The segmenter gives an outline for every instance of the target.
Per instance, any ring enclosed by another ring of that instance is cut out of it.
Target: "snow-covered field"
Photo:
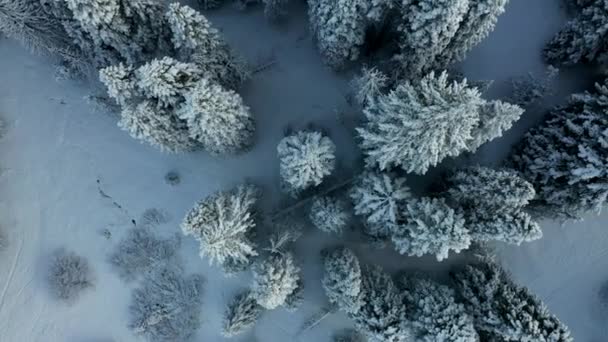
[[[0,252],[0,341],[139,341],[127,327],[130,292],[137,282],[124,283],[106,261],[115,246],[146,210],[154,207],[168,214],[169,222],[153,228],[159,235],[169,237],[179,232],[180,220],[196,201],[219,189],[226,189],[248,178],[263,186],[265,209],[281,206],[276,146],[287,127],[303,128],[310,122],[327,130],[337,145],[341,164],[346,176],[355,158],[352,127],[359,114],[347,104],[348,75],[337,75],[323,66],[309,35],[304,3],[291,5],[291,17],[278,27],[266,23],[260,10],[241,12],[228,7],[209,16],[230,43],[252,63],[263,63],[273,57],[278,63],[254,76],[241,93],[257,119],[256,144],[252,151],[239,157],[218,159],[203,153],[169,155],[136,141],[116,127],[116,117],[110,113],[94,110],[82,98],[90,92],[90,86],[76,81],[55,82],[52,65],[46,58],[33,56],[12,41],[0,39],[0,118],[5,122],[4,135],[0,143],[0,228],[8,237],[8,246]],[[531,288],[570,327],[577,341],[594,342],[608,341],[608,308],[600,304],[598,290],[608,279],[608,213],[574,223],[543,222],[544,239],[520,246],[498,246],[500,259],[517,281]],[[500,97],[510,77],[544,72],[540,52],[543,45],[562,25],[566,17],[556,0],[512,0],[493,34],[472,52],[461,68],[470,79],[495,79],[495,85],[487,95]],[[328,341],[335,331],[351,325],[343,314],[334,314],[313,329],[298,335],[302,323],[327,303],[319,281],[321,274],[319,250],[340,241],[309,228],[296,247],[297,258],[303,264],[306,302],[296,314],[281,309],[266,313],[252,331],[233,340],[248,341],[255,337],[259,341]],[[221,317],[227,302],[249,283],[249,274],[227,279],[198,256],[198,242],[184,237],[179,256],[189,272],[204,275],[203,322],[194,341],[221,341]],[[89,259],[96,276],[95,288],[84,292],[73,306],[53,300],[45,282],[50,256],[57,247],[65,247]],[[382,264],[390,270],[421,269],[442,276],[451,264],[462,262],[464,256],[454,256],[440,264],[431,257],[409,258],[387,251],[376,251],[355,242],[347,234],[344,238],[366,262]],[[490,164],[500,160],[529,127],[541,119],[543,105],[530,109],[509,133],[483,147],[470,161]],[[591,80],[582,69],[562,72],[555,92],[544,105],[563,100],[567,94],[587,88]],[[171,170],[180,174],[182,182],[174,187],[166,183],[163,176]],[[412,187],[424,186],[425,177],[411,177]]]

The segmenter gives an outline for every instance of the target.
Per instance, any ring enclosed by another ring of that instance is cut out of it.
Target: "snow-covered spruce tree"
[[[63,249],[59,249],[54,252],[53,259],[48,275],[48,282],[51,292],[57,299],[72,303],[78,298],[82,291],[94,285],[93,273],[88,261],[84,258],[72,252],[68,252]]]
[[[78,23],[79,29],[87,33],[87,37],[92,39],[95,50],[100,51],[108,50],[115,51],[115,57],[111,64],[123,61],[132,64],[143,62],[153,56],[162,47],[166,29],[163,17],[163,6],[161,2],[154,0],[64,0],[73,17]]]
[[[168,109],[158,108],[155,102],[146,100],[136,105],[128,105],[122,110],[120,120],[118,126],[127,132],[134,138],[150,144],[158,148],[162,151],[175,152],[184,152],[194,150],[197,146],[197,142],[190,138],[186,123],[179,119]]]
[[[411,308],[408,313],[415,336],[415,341],[426,342],[434,342],[438,341],[449,342],[479,342],[479,337],[473,325],[473,319],[465,310],[465,306],[456,302],[454,291],[448,287],[437,283],[429,279],[413,277],[405,275],[400,278],[400,287],[404,290],[406,307]]]
[[[387,87],[389,83],[388,77],[382,72],[375,68],[370,68],[364,67],[359,75],[356,76],[351,82],[351,87],[354,92],[355,99],[360,106],[369,106],[375,101],[378,96],[380,96]]]
[[[356,328],[373,341],[396,342],[401,342],[410,341],[412,336],[411,325],[406,316],[409,309],[404,304],[404,295],[398,288],[391,277],[378,267],[372,267],[367,269],[363,272],[362,283],[361,287],[363,303],[357,311],[348,315],[354,320]]]
[[[499,102],[489,102],[481,98],[480,92],[476,89],[468,86],[466,81],[449,83],[446,71],[437,76],[432,72],[420,80],[413,83],[403,82],[388,94],[380,96],[377,101],[364,108],[364,113],[368,120],[365,126],[357,129],[362,140],[361,147],[366,155],[366,163],[371,166],[378,166],[382,170],[395,166],[400,166],[408,172],[423,174],[431,167],[448,157],[454,157],[466,151],[473,151],[483,143],[501,135],[523,111],[518,107]]]
[[[190,63],[182,63],[170,57],[164,57],[161,59],[155,59],[139,67],[135,72],[137,82],[137,86],[146,98],[157,100],[158,106],[164,108],[172,108],[179,103],[183,101],[186,93],[193,89],[202,76],[203,72],[197,65]]]
[[[187,341],[194,335],[201,323],[201,313],[203,278],[197,274],[188,276],[177,266],[170,264],[166,264],[146,276],[141,286],[133,291],[129,308],[131,316],[129,322],[129,326],[135,333],[143,335],[150,341],[154,342],[175,341]]]
[[[474,167],[458,171],[448,177],[447,183],[449,187],[446,192],[446,196],[453,207],[460,208],[465,218],[467,227],[473,240],[482,241],[497,240],[515,244],[519,244],[541,238],[542,234],[540,227],[528,213],[524,212],[524,207],[536,196],[533,186],[512,171],[502,170],[494,170],[482,167]]]
[[[234,90],[249,77],[248,66],[232,50],[222,38],[220,34],[202,14],[187,6],[174,3],[169,6],[166,16],[172,35],[171,40],[181,59],[195,64],[201,69],[207,78],[212,78],[223,86]]]
[[[186,216],[181,226],[184,235],[191,235],[200,242],[200,251],[201,257],[208,257],[211,264],[215,263],[226,266],[237,264],[250,263],[252,257],[257,255],[255,244],[249,239],[255,227],[255,205],[260,195],[259,191],[255,186],[246,184],[227,191],[219,191],[209,196],[195,205]]]
[[[469,8],[469,0],[401,0],[399,5],[401,17],[397,28],[399,45],[399,53],[393,57],[400,64],[401,74],[411,79],[423,75],[428,72],[434,70],[436,60],[446,48],[455,35],[459,28],[462,20]]]
[[[253,267],[253,276],[252,295],[260,306],[266,309],[274,309],[285,304],[287,299],[298,287],[298,283],[300,279],[300,269],[295,263],[293,256],[288,252],[283,254],[271,254],[268,258],[257,263]]]
[[[363,304],[362,289],[362,274],[358,259],[352,251],[344,247],[340,247],[332,250],[323,251],[324,274],[322,280],[322,284],[326,294],[330,302],[346,313],[356,313]]]
[[[558,216],[564,218],[578,218],[588,211],[598,211],[607,203],[608,194],[608,79],[602,84],[597,84],[595,91],[573,95],[568,103],[551,111],[544,123],[528,132],[511,157],[513,166],[521,173],[523,178],[531,182],[536,190],[538,196],[532,203],[533,208],[546,216]]]
[[[298,193],[311,187],[320,185],[324,178],[332,173],[335,167],[335,157],[336,147],[329,137],[324,136],[319,132],[314,132],[300,131],[284,138],[279,143],[277,149],[280,162],[280,172],[285,190],[293,195],[297,195]]]
[[[100,70],[99,75],[100,80],[106,87],[109,96],[115,100],[119,105],[124,106],[128,104],[136,98],[142,95],[138,87],[134,67],[120,63],[114,66],[110,66]]]
[[[364,217],[366,221],[367,232],[373,236],[384,237],[390,235],[392,226],[396,224],[399,218],[399,205],[412,197],[409,187],[406,184],[406,179],[397,176],[393,174],[375,171],[367,171],[360,175],[350,191],[350,196],[354,205],[355,214]]]
[[[185,101],[176,112],[177,117],[186,122],[191,139],[198,141],[204,149],[214,155],[233,154],[247,150],[252,145],[255,124],[248,107],[244,105],[241,96],[232,90],[227,90],[210,79],[202,78],[185,96]]]
[[[450,250],[457,253],[469,247],[471,242],[471,237],[464,220],[463,216],[447,205],[444,199],[422,197],[424,198],[411,201],[402,208],[403,222],[393,227],[391,238],[398,253],[421,257],[426,254],[434,254],[439,262],[446,259]]]
[[[470,265],[451,274],[456,286],[456,289],[464,303],[469,314],[473,317],[475,328],[481,333],[485,333],[493,341],[527,341],[550,342],[570,342],[574,341],[568,329],[558,318],[551,314],[543,303],[526,288],[516,285],[498,265],[486,262],[475,265]]]
[[[549,42],[545,48],[544,53],[545,60],[551,64],[564,65],[573,65],[579,63],[608,63],[608,20],[608,4],[604,1],[584,1],[576,3],[582,9],[577,17],[567,23],[565,27]]]
[[[222,334],[226,337],[232,337],[241,334],[255,325],[264,309],[260,306],[252,295],[250,291],[245,291],[245,292],[238,294],[229,304],[224,315]]]
[[[457,62],[464,60],[468,51],[469,51],[489,35],[494,29],[500,15],[504,13],[509,0],[469,0],[468,10],[460,22],[458,29],[448,44],[436,59],[435,68],[445,68]]]
[[[327,233],[342,233],[350,222],[351,217],[346,204],[343,200],[334,197],[326,196],[314,198],[310,210],[309,219],[316,228]]]
[[[392,5],[392,1],[384,0],[377,1],[347,0],[310,0],[308,10],[310,26],[314,34],[322,57],[326,64],[335,69],[342,69],[347,63],[358,59],[365,40],[366,29],[375,23],[379,23],[384,19]]]

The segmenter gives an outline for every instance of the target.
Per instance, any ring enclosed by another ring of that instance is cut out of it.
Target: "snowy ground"
[[[210,16],[232,45],[254,63],[274,56],[278,64],[255,77],[242,92],[258,121],[257,142],[252,152],[236,158],[216,159],[201,153],[169,156],[134,140],[115,126],[116,118],[108,113],[94,111],[82,98],[90,92],[87,85],[76,82],[55,83],[52,67],[46,58],[33,56],[13,42],[0,39],[0,116],[7,126],[0,147],[0,226],[9,238],[9,246],[0,253],[0,341],[139,341],[127,327],[130,292],[136,283],[127,284],[118,278],[106,261],[109,253],[146,209],[157,208],[169,213],[170,222],[155,229],[160,234],[168,237],[179,231],[178,224],[194,202],[216,190],[227,188],[248,178],[265,187],[265,208],[281,205],[278,190],[278,164],[275,149],[286,127],[303,128],[310,122],[327,129],[339,148],[343,167],[348,170],[355,156],[349,128],[358,115],[346,105],[347,77],[336,75],[322,65],[308,33],[303,3],[293,5],[291,18],[280,26],[267,25],[260,11],[241,12],[228,8]],[[532,288],[571,329],[577,341],[599,342],[608,340],[608,310],[599,304],[598,289],[608,278],[608,213],[576,223],[543,222],[544,239],[519,247],[499,246],[499,256],[518,281]],[[556,0],[513,0],[493,35],[470,54],[462,69],[472,79],[496,79],[496,85],[487,95],[498,96],[509,77],[544,71],[539,50],[566,19]],[[297,254],[304,267],[307,300],[299,313],[289,314],[282,310],[266,313],[252,332],[234,340],[293,341],[303,321],[326,303],[319,282],[321,272],[318,250],[339,241],[310,230],[297,245]],[[198,244],[191,239],[183,239],[180,255],[189,272],[201,273],[206,277],[202,324],[195,341],[220,341],[221,315],[228,300],[249,283],[249,275],[227,279],[198,256]],[[89,259],[96,273],[96,288],[84,293],[76,304],[69,307],[52,299],[44,281],[50,255],[56,247],[65,247]],[[441,277],[452,263],[462,262],[462,256],[455,256],[440,264],[429,258],[405,258],[389,251],[375,252],[361,245],[352,245],[364,261],[383,264],[390,270],[422,268]],[[494,163],[506,154],[510,145],[520,138],[525,129],[539,120],[543,111],[537,108],[529,110],[519,124],[503,138],[484,146],[471,160],[483,163]],[[328,341],[333,331],[350,325],[339,313],[323,321],[319,326],[299,336],[300,341]],[[552,102],[573,91],[584,89],[590,82],[582,70],[564,72]],[[164,183],[164,175],[173,169],[181,175],[181,183],[175,187]],[[425,179],[411,177],[414,187]],[[112,233],[109,239],[100,233],[105,229]]]

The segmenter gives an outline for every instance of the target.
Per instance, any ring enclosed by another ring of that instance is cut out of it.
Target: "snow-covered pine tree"
[[[391,239],[399,253],[414,256],[422,256],[426,254],[434,254],[439,262],[446,259],[450,250],[457,253],[469,247],[471,242],[471,236],[466,227],[463,216],[447,205],[444,199],[422,197],[407,204],[402,208],[403,222],[393,228]]]
[[[257,263],[253,267],[253,276],[252,295],[260,306],[266,309],[274,309],[284,304],[289,296],[298,288],[298,283],[300,279],[300,270],[296,263],[291,253],[284,253],[282,254],[271,254],[268,258]]]
[[[391,277],[378,267],[367,268],[363,273],[361,288],[363,303],[358,310],[348,315],[355,321],[355,327],[373,341],[394,342],[401,342],[410,341],[412,336],[411,325],[406,316],[409,309],[404,304],[404,295],[398,288]]]
[[[115,100],[119,105],[124,106],[138,97],[142,95],[138,87],[134,67],[120,63],[119,64],[101,69],[99,73],[100,80],[106,87],[109,96]]]
[[[327,233],[342,233],[346,228],[350,222],[351,216],[346,203],[341,199],[329,196],[314,198],[310,210],[309,218],[312,224],[318,229]]]
[[[169,6],[166,16],[172,35],[171,40],[181,59],[196,64],[203,72],[207,78],[212,78],[223,86],[234,90],[249,77],[248,66],[232,50],[222,38],[220,34],[202,14],[187,6],[174,3]]]
[[[245,184],[228,191],[219,191],[209,196],[195,205],[186,216],[181,226],[184,235],[191,235],[200,242],[200,251],[201,257],[208,257],[210,262],[222,265],[229,263],[249,263],[252,257],[257,255],[255,244],[249,239],[256,225],[255,218],[255,205],[260,195],[259,191],[254,185]]]
[[[154,0],[65,0],[74,19],[78,22],[79,28],[87,33],[88,37],[92,40],[96,50],[100,51],[107,50],[113,50],[120,59],[114,62],[124,61],[130,64],[135,64],[145,61],[154,55],[162,45],[165,30],[165,23],[163,19],[163,6],[161,2]]]
[[[385,0],[376,1],[350,0],[311,0],[308,4],[308,11],[311,28],[314,34],[322,57],[326,64],[335,69],[342,69],[347,63],[358,59],[365,40],[366,29],[375,23],[379,23],[384,19],[392,5],[393,1]]]
[[[155,59],[139,67],[135,72],[137,80],[137,85],[146,98],[157,100],[159,107],[168,108],[174,108],[178,103],[183,102],[185,94],[192,90],[203,75],[203,70],[199,69],[198,66],[192,63],[182,63],[170,57],[164,57],[161,59]]]
[[[408,172],[423,174],[431,167],[448,157],[454,157],[465,151],[473,151],[481,144],[500,135],[502,131],[510,127],[517,115],[523,113],[512,106],[497,102],[489,102],[481,98],[481,94],[477,89],[468,86],[466,81],[449,83],[446,71],[437,76],[432,72],[419,81],[402,83],[389,93],[378,97],[377,101],[364,108],[364,113],[368,120],[365,126],[357,129],[362,139],[361,147],[366,155],[366,161],[368,165],[378,166],[382,170],[395,166],[400,166]]]
[[[514,244],[535,240],[543,237],[540,227],[528,213],[524,212],[524,208],[535,196],[534,187],[514,172],[506,170],[494,170],[483,167],[473,167],[457,171],[448,177],[447,182],[448,188],[445,195],[452,206],[461,210],[465,218],[467,227],[473,240],[482,241],[497,240]]]
[[[250,291],[245,291],[245,292],[238,294],[229,304],[224,315],[222,335],[226,337],[232,337],[241,334],[255,325],[264,309],[260,306],[252,295]]]
[[[389,83],[388,77],[382,72],[376,68],[372,68],[364,67],[359,75],[356,76],[351,82],[351,87],[354,92],[354,97],[358,104],[365,107],[370,105],[375,101],[378,96],[380,96],[387,87]]]
[[[184,152],[194,150],[197,146],[197,141],[190,139],[187,124],[175,116],[170,110],[162,108],[158,108],[156,102],[145,100],[136,105],[128,105],[122,110],[120,120],[118,126],[127,132],[134,138],[148,143],[158,148],[162,151],[175,152]]]
[[[248,107],[244,105],[241,96],[234,91],[225,89],[214,81],[203,77],[185,96],[185,101],[177,111],[176,115],[187,123],[190,137],[200,143],[204,149],[214,155],[232,154],[245,151],[252,145],[255,126],[254,121]]]
[[[406,307],[410,309],[408,313],[414,333],[415,341],[426,342],[479,342],[479,337],[473,325],[473,319],[465,310],[465,306],[456,302],[454,291],[448,287],[437,283],[429,279],[405,275],[400,278],[400,287],[404,290]]]
[[[543,303],[526,288],[516,285],[498,265],[484,262],[476,265],[470,265],[451,274],[456,286],[457,291],[465,304],[467,311],[473,318],[475,327],[480,333],[485,333],[493,341],[527,341],[550,342],[570,342],[574,341],[568,329],[558,318],[551,314]]]
[[[531,205],[545,216],[558,216],[564,218],[578,218],[588,211],[599,211],[607,202],[608,192],[608,79],[602,84],[597,84],[594,91],[573,95],[567,104],[552,110],[544,123],[528,132],[511,157],[513,166],[521,173],[524,178],[533,184],[538,196]]]
[[[322,284],[329,301],[343,311],[347,313],[352,313],[357,312],[363,303],[362,292],[361,288],[362,284],[362,274],[359,262],[356,256],[351,250],[344,247],[341,247],[330,250],[323,251],[324,274],[322,280]]]
[[[336,148],[331,139],[318,132],[299,131],[292,135],[283,138],[279,143],[277,149],[280,162],[280,172],[285,190],[293,195],[297,195],[298,193],[311,187],[320,185],[324,178],[332,173],[335,167],[335,154]]]
[[[509,0],[468,0],[469,4],[468,9],[461,21],[458,29],[449,43],[436,59],[435,68],[446,68],[455,63],[464,60],[468,51],[478,44],[490,34],[494,29],[500,15],[504,13]]]
[[[606,42],[608,39],[608,3],[605,1],[585,1],[576,3],[580,8],[580,12],[575,18],[568,22],[564,28],[548,43],[544,50],[544,56],[546,61],[552,64],[563,65],[573,65],[579,63],[608,63],[608,45]]]
[[[368,234],[378,237],[386,237],[390,235],[392,228],[397,222],[399,218],[399,205],[410,199],[412,196],[409,188],[406,184],[406,179],[402,178],[390,173],[374,171],[367,171],[360,175],[350,191],[350,196],[354,205],[355,214],[364,217],[366,221],[366,229]]]
[[[434,69],[436,60],[448,46],[458,30],[469,8],[469,0],[401,0],[399,5],[400,11],[400,20],[397,28],[399,44],[399,53],[393,57],[402,69],[400,73],[411,79],[421,76]]]

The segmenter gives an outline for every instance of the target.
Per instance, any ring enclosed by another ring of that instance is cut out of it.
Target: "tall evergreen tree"
[[[363,303],[362,282],[362,274],[358,259],[352,251],[343,247],[323,252],[324,274],[322,280],[323,287],[330,302],[336,305],[343,311],[349,313],[357,312]]]
[[[343,232],[351,221],[351,215],[348,210],[346,203],[340,199],[328,196],[323,196],[315,199],[312,204],[310,210],[309,219],[314,226],[320,230],[329,233],[337,233],[339,234]]]
[[[513,166],[521,173],[523,177],[534,185],[538,195],[532,204],[544,214],[550,216],[554,215],[567,218],[577,218],[589,211],[598,211],[607,203],[608,192],[608,79],[602,84],[597,84],[594,91],[573,95],[568,103],[551,111],[543,124],[529,131],[512,156]]]
[[[482,263],[475,265],[470,265],[451,274],[455,283],[457,291],[463,300],[467,310],[474,320],[475,328],[479,331],[485,333],[491,341],[527,341],[550,342],[570,342],[574,341],[567,327],[548,311],[547,307],[525,287],[517,286],[498,265],[491,263]]]
[[[250,291],[246,291],[239,294],[229,303],[224,316],[222,335],[227,337],[231,337],[242,333],[253,326],[256,323],[264,309],[260,306],[252,295]]]
[[[561,65],[571,65],[579,63],[608,63],[608,3],[605,1],[578,1],[577,5],[580,9],[580,13],[572,20],[568,22],[564,28],[546,45],[544,52],[544,57],[549,63]]]
[[[388,94],[380,96],[377,101],[364,108],[364,113],[368,120],[365,126],[357,129],[362,139],[361,146],[367,156],[366,160],[368,164],[378,166],[382,170],[395,166],[401,166],[405,171],[423,174],[431,167],[448,157],[454,157],[465,151],[473,151],[481,144],[500,135],[503,131],[511,126],[515,118],[524,112],[520,109],[510,113],[518,107],[502,105],[484,100],[478,90],[467,85],[466,81],[449,83],[448,76],[445,72],[438,76],[432,72],[415,83],[405,82],[400,84]],[[509,110],[509,115],[505,115],[505,110]]]
[[[300,277],[300,269],[296,265],[292,254],[288,253],[282,254],[273,254],[253,266],[253,278],[252,295],[259,304],[266,309],[274,309],[286,303],[287,299],[292,293],[298,289]]]

